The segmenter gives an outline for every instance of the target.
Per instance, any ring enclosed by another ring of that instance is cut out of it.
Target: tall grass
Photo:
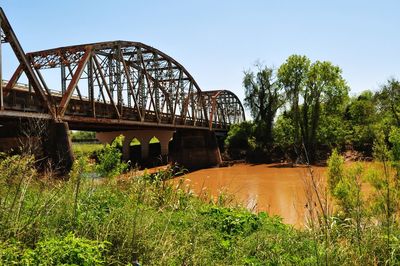
[[[279,263],[304,263],[313,261],[313,256],[309,249],[307,242],[302,240],[303,233],[281,223],[281,219],[263,214],[254,214],[239,207],[226,206],[224,200],[201,199],[195,196],[182,182],[174,183],[167,181],[173,174],[168,170],[149,175],[137,177],[133,171],[118,179],[109,178],[98,180],[87,178],[87,168],[82,158],[76,162],[69,181],[56,181],[49,177],[38,176],[29,157],[14,156],[3,159],[0,164],[0,179],[2,183],[0,197],[0,264],[8,265],[13,264],[34,265],[40,261],[45,265],[54,265],[74,262],[83,265],[126,265],[136,260],[146,265],[205,265],[209,264],[232,265],[260,265],[267,261]],[[303,248],[299,249],[297,241],[301,241]]]

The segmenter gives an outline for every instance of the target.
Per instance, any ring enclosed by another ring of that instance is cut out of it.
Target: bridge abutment
[[[73,155],[71,142],[69,138],[69,128],[67,123],[51,122],[37,120],[20,122],[14,126],[10,124],[0,127],[0,152],[6,152],[26,154],[31,154],[35,156],[40,166],[46,166],[49,162],[49,166],[59,175],[65,175],[71,170],[74,159]]]
[[[216,137],[215,133],[213,131],[203,130],[188,130],[179,130],[174,133],[173,140],[172,150],[170,151],[170,155],[173,161],[181,165],[190,170],[215,166],[219,165],[222,161]]]

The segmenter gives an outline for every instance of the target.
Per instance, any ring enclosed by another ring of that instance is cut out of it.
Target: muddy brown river
[[[309,173],[309,169],[305,167],[294,167],[278,164],[261,164],[257,165],[245,164],[237,164],[229,167],[204,169],[190,173],[185,176],[185,183],[191,188],[193,192],[199,195],[205,192],[216,198],[222,192],[234,195],[237,201],[247,208],[256,211],[265,211],[272,215],[278,215],[283,218],[283,222],[297,226],[304,226],[306,210],[305,206],[307,203],[305,189],[306,180]],[[326,168],[322,167],[313,167],[315,176],[319,177],[323,176]]]

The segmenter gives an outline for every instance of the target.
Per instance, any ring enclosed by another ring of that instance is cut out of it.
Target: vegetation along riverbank
[[[325,61],[311,62],[306,56],[292,55],[277,69],[259,66],[256,72],[246,71],[243,84],[246,91],[246,104],[253,116],[253,121],[232,126],[225,141],[225,158],[256,163],[273,162],[284,162],[288,165],[302,164],[304,169],[305,224],[301,228],[283,223],[282,218],[266,212],[253,212],[231,194],[222,192],[213,195],[206,191],[195,192],[185,183],[183,174],[172,182],[172,178],[181,172],[169,168],[153,173],[135,171],[128,163],[121,161],[121,141],[117,138],[111,145],[83,144],[74,146],[76,157],[72,171],[67,176],[57,177],[44,165],[37,171],[38,158],[28,152],[0,154],[0,265],[132,265],[137,261],[144,265],[400,265],[400,228],[399,224],[400,192],[400,134],[399,123],[400,83],[392,78],[376,92],[367,91],[352,97],[339,67]],[[346,168],[343,153],[347,157],[374,161],[374,167],[367,167],[363,164],[353,163]],[[325,179],[321,177],[310,164],[322,161],[327,165]]]
[[[127,265],[137,260],[145,265],[238,265],[293,264],[299,265],[322,264],[336,265],[341,264],[357,265],[386,264],[396,264],[400,261],[398,213],[399,203],[398,167],[393,161],[398,145],[389,151],[382,141],[374,145],[374,154],[380,162],[379,167],[365,171],[357,164],[348,169],[343,167],[344,158],[334,151],[328,162],[328,183],[319,183],[313,173],[309,172],[308,200],[308,225],[301,230],[282,223],[282,218],[269,216],[266,212],[253,213],[233,202],[231,195],[221,193],[217,198],[211,198],[206,194],[197,196],[182,182],[166,182],[173,176],[171,171],[166,170],[151,174],[137,175],[134,170],[121,175],[125,168],[123,164],[117,163],[111,168],[106,160],[121,157],[120,151],[113,144],[100,151],[98,164],[91,164],[85,155],[76,160],[68,181],[54,179],[50,173],[39,174],[34,168],[34,157],[26,155],[2,156],[0,166],[0,248],[0,261],[2,265],[58,265],[62,264],[91,265]],[[362,181],[369,181],[374,190],[366,201],[362,189]],[[91,176],[95,172],[104,177],[100,183]],[[337,207],[332,211],[332,201],[336,201]]]

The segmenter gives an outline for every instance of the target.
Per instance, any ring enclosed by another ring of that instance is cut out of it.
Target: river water
[[[260,164],[256,165],[246,164],[238,164],[228,167],[204,169],[190,173],[185,176],[185,183],[191,188],[193,192],[199,195],[208,193],[215,198],[222,192],[233,195],[237,201],[247,208],[256,211],[265,211],[272,215],[278,215],[283,218],[283,222],[300,227],[304,226],[305,222],[307,198],[306,197],[306,184],[310,177],[310,169],[306,167],[292,167],[281,164]],[[324,175],[326,167],[313,167],[314,176],[318,179]]]

